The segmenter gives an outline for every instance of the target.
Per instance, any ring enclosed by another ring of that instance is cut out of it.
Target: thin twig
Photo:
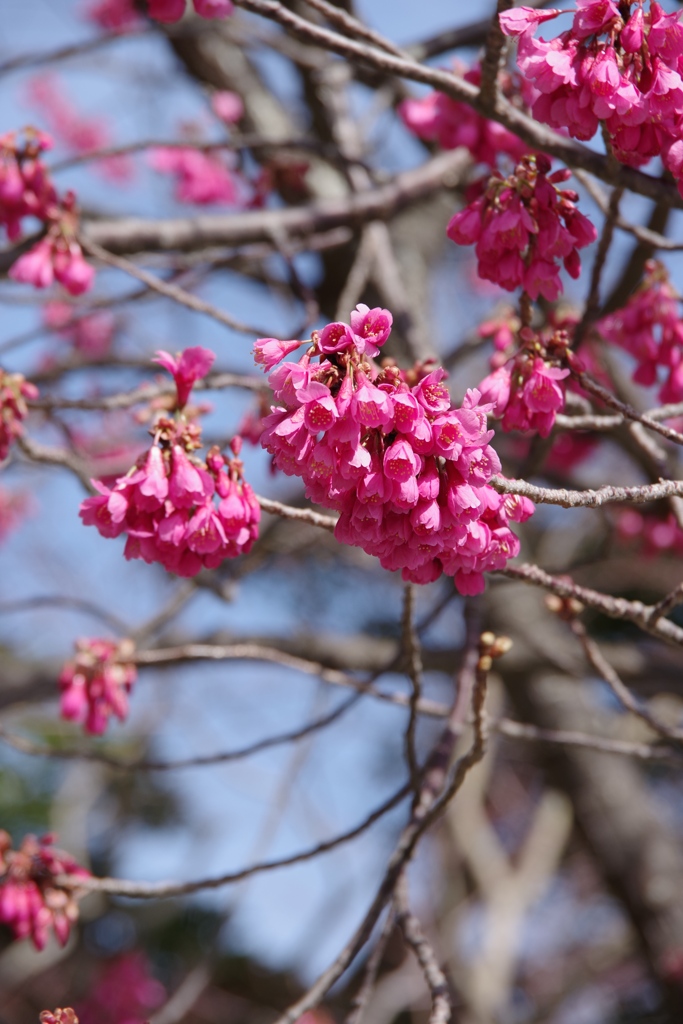
[[[575,367],[571,367],[572,374],[582,387],[586,391],[620,413],[626,418],[641,423],[645,426],[677,444],[683,444],[683,434],[661,424],[656,420],[644,413],[641,413],[629,404],[621,401],[608,390],[588,376],[586,372]]]
[[[619,205],[624,192],[624,187],[616,187],[611,192],[602,232],[593,263],[589,290],[585,305],[583,314],[574,332],[573,343],[577,350],[589,327],[597,317],[599,309],[600,289],[600,283],[619,213]]]
[[[650,618],[651,625],[654,625],[662,618],[666,617],[673,609],[683,602],[683,583],[681,583],[655,605],[652,610]]]
[[[142,282],[150,289],[193,311],[206,315],[232,330],[252,336],[265,336],[267,332],[251,325],[245,324],[209,303],[178,286],[168,283],[140,268],[129,260],[111,253],[86,237],[80,237],[79,241],[83,249],[104,264],[118,269]]]
[[[567,576],[555,577],[534,564],[524,564],[520,566],[508,566],[504,569],[495,571],[497,574],[542,587],[561,597],[571,597],[611,618],[633,622],[645,632],[650,633],[667,642],[679,646],[683,646],[683,629],[667,619],[661,619],[653,624],[652,619],[653,606],[646,605],[639,601],[630,601],[624,598],[611,596],[576,584]]]
[[[285,857],[253,864],[240,870],[191,882],[164,881],[155,883],[140,882],[114,878],[102,878],[62,875],[56,876],[56,884],[63,888],[74,888],[86,891],[104,892],[135,898],[147,899],[172,897],[220,887],[237,882],[255,875],[305,862],[330,851],[359,836],[400,803],[409,792],[409,785],[405,784],[358,824],[351,829],[301,852]]]
[[[414,625],[414,613],[415,591],[413,583],[406,583],[404,590],[404,600],[402,622],[402,637],[408,677],[411,684],[410,702],[409,704],[410,712],[405,734],[405,754],[413,789],[417,795],[420,785],[420,772],[416,749],[416,731],[418,716],[418,708],[422,693],[422,661],[420,643]]]
[[[640,504],[673,496],[683,496],[683,481],[660,480],[658,483],[628,487],[605,485],[595,490],[576,491],[563,488],[549,488],[537,486],[520,479],[508,479],[496,476],[490,480],[490,485],[498,492],[504,494],[515,494],[527,497],[537,503],[557,505],[565,508],[582,507],[597,508],[610,503],[621,503]]]
[[[361,986],[351,1002],[351,1007],[345,1020],[344,1024],[360,1024],[366,1007],[374,990],[379,969],[396,922],[395,913],[395,904],[393,900],[388,909],[382,930],[373,950],[367,961]]]
[[[396,919],[407,944],[412,950],[420,966],[429,990],[432,1004],[428,1024],[446,1024],[450,1020],[452,1009],[449,984],[440,966],[435,952],[427,939],[417,918],[409,909],[405,876],[403,876],[396,889],[395,901],[397,906]]]
[[[570,628],[581,644],[588,660],[594,669],[606,682],[617,699],[624,708],[645,722],[648,726],[664,738],[678,742],[683,741],[683,730],[673,728],[661,721],[654,715],[637,699],[623,682],[616,671],[603,655],[598,645],[588,634],[583,624],[577,619],[573,619],[570,624]]]

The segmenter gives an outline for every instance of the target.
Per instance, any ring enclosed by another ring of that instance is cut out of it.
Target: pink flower
[[[54,272],[52,258],[52,247],[48,241],[43,239],[27,252],[18,258],[9,269],[8,276],[17,282],[31,284],[37,288],[45,288],[50,286],[54,279]]]
[[[125,721],[128,713],[128,697],[137,677],[137,671],[130,659],[134,650],[132,641],[126,640],[117,643],[99,639],[83,640],[76,642],[76,658],[65,665],[59,678],[61,694],[60,708],[61,716],[67,720],[83,721],[86,732],[97,735],[104,733],[111,715]]]
[[[197,346],[185,350],[175,357],[163,350],[157,351],[155,360],[171,373],[174,378],[177,390],[178,408],[182,409],[187,403],[191,391],[194,384],[208,373],[212,366],[216,355],[210,350]]]
[[[541,23],[555,18],[563,12],[559,9],[537,10],[533,8],[521,7],[499,13],[499,19],[500,27],[507,36],[518,36]]]
[[[66,944],[72,926],[78,918],[77,900],[84,894],[73,888],[63,889],[56,882],[56,877],[65,874],[87,878],[90,874],[67,854],[53,847],[53,836],[47,835],[38,839],[32,835],[26,835],[18,849],[13,850],[11,839],[7,832],[0,831],[0,920],[12,930],[16,939],[30,938],[36,949],[41,950],[45,947],[51,927],[62,947]]]
[[[265,338],[256,340],[254,347],[254,360],[257,364],[262,365],[265,371],[269,371],[278,363],[293,351],[300,347],[301,342],[297,340],[281,341],[271,338]]]
[[[620,17],[619,8],[612,0],[576,0],[577,9],[573,22],[572,31],[576,37],[582,39],[593,34],[603,32],[611,22]]]
[[[375,357],[379,351],[380,346],[384,344],[390,335],[393,321],[392,315],[388,310],[378,307],[371,309],[363,303],[357,305],[355,310],[351,314],[351,328],[354,334],[356,346],[359,352]]]
[[[244,104],[239,94],[226,90],[220,90],[213,93],[211,97],[211,107],[214,113],[226,124],[231,125],[237,123],[244,116]]]
[[[318,338],[318,346],[321,352],[326,353],[330,353],[348,349],[355,345],[355,337],[353,332],[348,325],[340,322],[335,322],[327,325],[320,334]]]
[[[223,18],[233,13],[234,7],[230,0],[193,0],[195,11],[201,17],[208,19],[212,19]]]
[[[4,460],[8,455],[11,444],[23,434],[23,422],[28,414],[27,400],[38,398],[38,389],[31,383],[25,380],[21,374],[9,374],[0,368],[0,461]]]
[[[482,403],[479,391],[469,391],[460,409],[453,409],[442,368],[418,364],[411,372],[411,387],[402,371],[390,361],[379,368],[372,364],[363,336],[349,341],[346,324],[334,323],[328,333],[329,353],[318,343],[318,364],[306,355],[298,364],[287,364],[271,373],[270,381],[284,406],[275,406],[266,421],[260,441],[280,471],[303,478],[308,498],[340,513],[334,532],[340,542],[354,545],[377,557],[384,569],[401,572],[404,579],[423,584],[436,580],[443,571],[453,577],[458,588],[471,593],[483,589],[483,572],[503,567],[520,549],[507,521],[528,510],[504,506],[502,498],[488,486],[492,475],[500,471],[499,459],[488,443],[493,436],[485,419],[493,406]],[[243,531],[242,505],[236,493],[223,499],[218,509],[228,535],[228,523]],[[355,312],[360,319],[374,312],[360,307]],[[362,320],[351,320],[355,331],[362,330]],[[299,384],[293,387],[296,372]]]
[[[132,30],[138,26],[141,20],[132,0],[94,0],[86,10],[86,17],[106,31],[124,33]]]
[[[73,241],[66,252],[57,250],[54,255],[54,276],[66,289],[72,295],[80,295],[91,288],[95,275],[94,268],[84,260],[80,246]]]
[[[186,0],[147,0],[149,17],[164,23],[171,23],[179,20],[185,14]]]

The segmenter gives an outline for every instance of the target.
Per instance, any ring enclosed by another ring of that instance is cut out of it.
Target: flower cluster
[[[83,722],[85,731],[94,735],[101,735],[106,729],[110,718],[114,716],[123,722],[127,716],[129,708],[128,698],[137,677],[137,670],[131,660],[134,650],[132,641],[125,639],[118,643],[97,638],[77,640],[75,658],[64,666],[59,678],[61,716],[66,720]]]
[[[235,205],[240,202],[239,179],[235,171],[228,167],[216,154],[204,152],[191,147],[159,147],[150,152],[150,164],[156,171],[173,175],[176,180],[175,198],[181,202],[203,205],[214,204],[226,204]]]
[[[655,261],[647,261],[643,282],[624,307],[602,318],[596,325],[601,335],[608,341],[624,349],[634,357],[638,364],[633,375],[633,381],[645,386],[657,384],[659,367],[666,371],[666,379],[659,389],[659,399],[662,403],[683,401],[683,323],[680,318],[678,299],[663,265]]]
[[[23,421],[28,414],[27,399],[34,399],[38,397],[38,389],[20,374],[9,374],[0,367],[0,462],[7,457],[11,443],[23,434]]]
[[[666,14],[658,2],[651,2],[647,11],[642,1],[618,3],[614,0],[577,0],[572,27],[550,41],[533,38],[538,25],[563,13],[558,10],[540,11],[522,7],[500,14],[500,24],[506,34],[519,37],[518,63],[526,79],[533,82],[538,94],[531,107],[534,118],[584,141],[592,138],[601,123],[605,126],[615,156],[624,163],[639,167],[661,153],[665,163],[679,181],[683,174],[683,142],[680,135],[683,122],[683,80],[680,75],[683,52],[683,30],[678,13]]]
[[[296,362],[285,362],[270,373],[269,381],[279,404],[265,420],[261,444],[272,454],[275,466],[288,474],[302,477],[309,499],[341,513],[334,532],[340,542],[363,548],[389,570],[401,570],[404,580],[429,583],[444,573],[453,577],[461,593],[477,593],[484,588],[483,572],[503,567],[519,550],[519,542],[509,528],[509,520],[522,521],[532,513],[533,505],[524,498],[500,496],[487,482],[501,469],[485,419],[490,406],[481,404],[479,391],[469,391],[460,409],[453,408],[442,369],[420,364],[407,373],[386,359],[380,370],[372,360],[389,336],[393,318],[387,310],[358,305],[348,324],[336,321],[313,333],[309,350]],[[262,339],[255,347],[257,361],[269,369],[292,350],[293,343]]]
[[[537,345],[533,340],[530,345],[524,348],[512,359],[485,378],[479,386],[482,399],[492,404],[492,415],[502,419],[502,426],[505,431],[515,430],[537,432],[542,437],[548,436],[555,421],[555,416],[564,406],[564,393],[558,382],[568,376],[570,371],[550,364],[544,356],[537,354]]]
[[[454,149],[462,146],[468,149],[476,163],[486,164],[493,168],[497,167],[499,155],[505,154],[517,163],[528,150],[528,146],[515,135],[499,124],[481,116],[468,105],[457,101],[437,90],[420,99],[406,99],[399,105],[399,112],[406,126],[422,140],[437,142],[442,149]],[[511,98],[516,94],[516,85],[510,75],[503,73],[499,76],[502,93]],[[481,81],[481,68],[477,65],[463,75],[464,80],[478,86]]]
[[[150,1013],[165,1002],[166,994],[164,987],[151,973],[149,965],[144,955],[134,951],[117,957],[105,965],[86,1000],[77,1006],[80,1024],[145,1024],[149,1019]]]
[[[32,835],[25,836],[19,848],[13,851],[11,838],[6,831],[0,831],[0,921],[11,928],[17,940],[30,937],[36,949],[42,950],[47,942],[49,930],[53,929],[60,944],[65,946],[71,927],[78,918],[77,902],[78,891],[62,889],[56,884],[55,877],[64,874],[89,877],[89,872],[80,866],[67,854],[53,847],[54,836],[48,835],[38,838]]]
[[[17,528],[27,516],[32,508],[32,503],[28,494],[22,491],[14,492],[0,487],[0,542],[4,541],[8,534]]]
[[[617,525],[616,536],[621,543],[630,547],[636,547],[645,557],[653,557],[666,551],[673,551],[679,556],[683,555],[683,532],[677,522],[673,512],[668,512],[663,515],[655,513],[644,513],[630,507],[619,512],[616,518]]]
[[[52,136],[73,152],[85,153],[104,148],[110,144],[110,135],[103,115],[89,117],[82,115],[65,96],[57,75],[47,73],[34,76],[28,83],[28,99],[40,112],[41,120],[48,128]],[[104,158],[97,163],[104,175],[114,180],[125,181],[132,176],[133,164],[125,154]]]
[[[42,308],[42,318],[45,326],[71,345],[73,350],[92,360],[102,359],[110,352],[116,328],[116,318],[110,310],[102,309],[86,314],[79,313],[77,309],[65,302],[54,301],[45,303]]]
[[[580,259],[577,250],[596,240],[597,233],[593,225],[576,207],[577,193],[571,190],[561,190],[556,185],[570,177],[570,171],[563,169],[550,173],[551,165],[546,155],[525,156],[506,179],[496,171],[483,187],[482,194],[452,218],[447,229],[448,236],[459,245],[476,244],[479,275],[509,291],[521,286],[533,300],[540,295],[553,302],[562,292],[557,260],[562,260],[566,270],[574,279],[580,274]]]
[[[125,33],[134,29],[141,23],[135,0],[94,0],[87,10],[86,17],[106,31]],[[152,19],[167,23],[176,22],[182,18],[186,10],[186,0],[147,0],[147,12]],[[208,19],[222,18],[232,13],[234,8],[230,0],[193,0],[193,7],[198,16]]]
[[[39,288],[49,287],[55,279],[74,295],[81,294],[91,286],[95,270],[84,260],[77,236],[78,219],[75,206],[75,196],[71,191],[59,198],[40,154],[52,145],[48,135],[26,128],[23,141],[19,140],[16,131],[0,136],[0,222],[4,227],[10,240],[15,241],[21,234],[21,222],[24,217],[32,216],[42,221],[47,233],[36,245],[16,260],[9,270],[9,276],[19,282],[30,283]]]
[[[110,488],[101,481],[92,481],[99,494],[82,502],[80,514],[85,525],[95,525],[102,536],[112,538],[126,533],[125,557],[163,565],[169,572],[188,577],[196,575],[203,568],[216,568],[224,560],[249,551],[257,538],[260,508],[251,487],[244,481],[239,457],[241,438],[235,437],[231,444],[232,456],[224,456],[215,445],[202,462],[195,453],[201,446],[201,428],[185,410],[193,384],[208,372],[215,356],[207,349],[196,347],[185,350],[177,359],[163,351],[157,354],[157,361],[173,374],[177,391],[176,416],[159,415],[151,431],[154,439],[151,448],[140,456],[135,465]]]

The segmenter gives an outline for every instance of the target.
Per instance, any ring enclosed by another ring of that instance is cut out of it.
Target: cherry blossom
[[[476,163],[482,163],[494,168],[498,166],[501,155],[505,155],[516,162],[528,151],[528,147],[516,136],[498,123],[482,117],[468,105],[457,101],[446,95],[435,91],[420,99],[406,99],[400,104],[399,112],[406,126],[421,139],[438,142],[443,149],[453,149],[463,146],[469,150]],[[503,94],[510,97],[515,96],[517,83],[505,72],[500,77]],[[481,81],[481,68],[477,65],[462,74],[464,80],[478,86]]]
[[[215,445],[203,461],[195,453],[201,446],[201,428],[193,417],[196,411],[186,408],[191,389],[195,382],[209,371],[215,357],[210,350],[194,346],[175,357],[164,351],[157,352],[157,359],[174,377],[177,393],[175,418],[160,412],[152,426],[153,444],[127,473],[117,478],[111,488],[101,481],[92,481],[99,494],[81,503],[80,515],[85,525],[94,525],[103,537],[114,538],[126,533],[125,557],[163,565],[166,570],[185,577],[195,576],[202,568],[216,568],[224,560],[249,551],[258,536],[260,508],[250,485],[243,479],[243,462],[238,458],[242,439],[236,436],[231,443],[231,455],[223,455]]]
[[[571,174],[566,169],[550,173],[550,161],[545,155],[525,156],[506,179],[496,171],[483,187],[482,194],[452,218],[447,229],[448,236],[459,245],[475,244],[479,275],[509,291],[521,287],[533,300],[541,296],[553,302],[562,292],[558,261],[562,261],[567,272],[576,279],[580,272],[578,250],[596,240],[597,233],[590,221],[576,209],[577,192],[556,187]]]
[[[7,457],[11,445],[23,432],[23,422],[28,414],[27,399],[34,399],[38,397],[38,389],[31,383],[25,380],[21,374],[9,374],[0,367],[0,462]]]
[[[660,385],[658,396],[662,403],[683,401],[683,322],[680,317],[678,297],[669,280],[668,274],[662,263],[652,260],[646,264],[644,280],[629,300],[625,307],[603,317],[595,326],[603,338],[625,350],[636,359],[637,365],[632,379],[641,385],[651,386],[661,381],[659,370],[664,369],[665,379]]]
[[[623,163],[637,167],[660,155],[683,189],[680,142],[683,119],[683,82],[680,63],[683,52],[683,30],[678,13],[666,14],[658,3],[618,4],[612,0],[578,0],[572,27],[550,41],[534,38],[538,25],[563,13],[557,10],[539,12],[525,7],[500,13],[500,26],[506,34],[518,37],[518,63],[524,77],[536,91],[531,101],[532,116],[579,139],[588,141],[603,123],[613,154]]]
[[[128,698],[137,677],[137,670],[130,660],[134,650],[132,642],[126,639],[118,643],[95,638],[77,640],[75,658],[64,666],[59,678],[61,715],[66,720],[83,722],[86,733],[100,735],[104,732],[111,717],[124,721],[129,710]]]
[[[51,928],[61,946],[66,944],[71,928],[78,918],[77,902],[79,895],[77,890],[60,888],[55,877],[65,874],[89,878],[89,873],[64,852],[53,847],[54,837],[48,834],[40,838],[27,834],[18,849],[12,849],[12,840],[6,831],[0,831],[0,921],[10,927],[17,939],[30,938],[37,950],[45,948]]]
[[[340,512],[334,534],[340,542],[359,547],[378,558],[384,568],[401,571],[403,578],[417,583],[430,583],[443,573],[452,576],[460,593],[476,593],[484,589],[483,573],[501,567],[519,551],[519,542],[508,526],[511,521],[522,521],[534,511],[530,501],[507,502],[487,484],[501,465],[489,443],[494,433],[487,429],[486,417],[493,405],[483,403],[479,391],[469,390],[461,407],[454,408],[444,381],[446,372],[432,364],[419,364],[407,373],[386,359],[380,369],[367,355],[386,341],[392,324],[389,310],[357,308],[349,326],[339,321],[313,333],[310,346],[297,363],[284,362],[268,376],[278,404],[265,419],[261,441],[280,471],[303,478],[309,500]]]

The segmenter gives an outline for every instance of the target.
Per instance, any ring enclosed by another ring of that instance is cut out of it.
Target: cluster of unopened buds
[[[0,462],[7,457],[11,445],[23,432],[23,422],[28,414],[27,399],[36,399],[38,395],[38,389],[20,374],[9,374],[0,367]]]
[[[89,873],[75,862],[69,855],[53,847],[54,836],[48,835],[38,838],[32,835],[25,836],[19,848],[13,851],[11,838],[6,831],[0,831],[0,921],[11,928],[16,939],[30,938],[37,949],[44,949],[51,927],[61,945],[65,945],[72,926],[78,918],[77,900],[80,894],[77,889],[64,889],[57,884],[56,879],[61,874],[87,878]]]
[[[515,135],[499,123],[481,116],[468,105],[434,90],[422,99],[406,99],[399,105],[399,112],[406,126],[421,139],[437,142],[442,149],[453,149],[463,146],[470,152],[475,162],[497,167],[501,154],[505,154],[517,163],[528,150],[528,146]],[[517,92],[517,84],[509,74],[501,72],[498,85],[506,97],[513,99]],[[481,85],[481,70],[478,64],[463,74],[464,80],[477,86]]]
[[[49,287],[55,279],[73,295],[81,294],[91,286],[95,271],[84,259],[77,237],[78,219],[73,192],[68,192],[60,199],[40,155],[53,144],[48,136],[33,129],[25,129],[23,142],[14,131],[0,137],[0,222],[5,228],[9,239],[13,241],[20,237],[23,217],[32,216],[42,221],[46,229],[44,237],[13,263],[8,274],[14,280],[41,288]]]
[[[557,129],[565,129],[576,138],[589,141],[603,123],[614,155],[622,162],[637,167],[660,155],[679,182],[683,176],[683,80],[680,75],[683,52],[683,28],[678,11],[667,15],[660,4],[610,0],[577,0],[571,28],[549,41],[533,38],[538,26],[566,12],[518,8],[500,14],[500,25],[506,34],[519,37],[517,61],[524,77],[534,84],[538,94],[531,107],[535,118]]]
[[[112,538],[126,533],[125,558],[160,563],[170,572],[187,577],[194,576],[203,568],[216,568],[226,559],[248,552],[257,538],[260,508],[251,487],[243,480],[243,468],[239,457],[241,438],[235,437],[231,443],[231,455],[225,457],[215,445],[202,461],[195,453],[201,446],[201,428],[186,407],[193,384],[208,372],[214,360],[214,352],[196,346],[186,350],[176,358],[165,352],[157,353],[157,361],[174,376],[176,387],[175,415],[159,415],[151,431],[154,439],[151,448],[140,456],[135,465],[110,488],[101,481],[92,481],[99,494],[84,501],[79,514],[86,525],[95,525],[102,536]]]
[[[442,369],[423,364],[406,373],[386,359],[380,369],[373,359],[390,334],[392,319],[390,311],[359,305],[347,323],[336,322],[313,334],[308,348],[298,362],[285,362],[270,373],[269,382],[279,403],[265,420],[261,444],[272,454],[275,467],[304,479],[308,499],[341,513],[334,531],[339,542],[363,548],[389,570],[400,570],[405,580],[428,584],[443,573],[452,576],[460,593],[477,593],[484,588],[483,572],[502,568],[519,551],[519,542],[507,524],[525,519],[534,511],[529,499],[499,495],[488,483],[500,469],[498,457],[488,443],[493,435],[485,421],[491,405],[481,404],[479,391],[469,390],[461,408],[453,408]],[[303,343],[262,338],[255,346],[255,360],[269,370]]]
[[[100,735],[104,732],[111,717],[124,721],[129,711],[129,696],[137,677],[137,669],[131,659],[134,652],[133,642],[127,639],[117,642],[94,638],[77,640],[75,658],[65,664],[59,677],[61,716],[66,720],[83,722],[86,733]]]
[[[624,307],[602,318],[595,326],[603,338],[629,352],[638,363],[633,375],[633,381],[645,386],[657,384],[659,367],[665,369],[666,377],[660,388],[658,396],[662,403],[674,403],[683,400],[683,323],[680,318],[679,299],[662,264],[655,261],[647,261],[643,282]]]
[[[447,235],[459,245],[475,244],[479,276],[509,291],[521,287],[534,300],[540,295],[553,302],[562,292],[558,261],[562,260],[565,270],[576,279],[580,272],[579,250],[596,240],[596,227],[576,208],[577,192],[556,187],[567,179],[571,172],[565,168],[551,173],[550,159],[542,154],[525,156],[507,178],[497,172],[479,184],[483,192],[450,220]]]
[[[107,31],[125,32],[135,28],[140,22],[138,7],[135,0],[96,0],[90,6],[87,12],[88,18]],[[186,0],[146,0],[146,11],[150,18],[165,23],[174,23],[184,16],[187,6]],[[192,0],[192,7],[197,15],[206,19],[215,19],[225,17],[233,12],[234,8],[230,0]]]

